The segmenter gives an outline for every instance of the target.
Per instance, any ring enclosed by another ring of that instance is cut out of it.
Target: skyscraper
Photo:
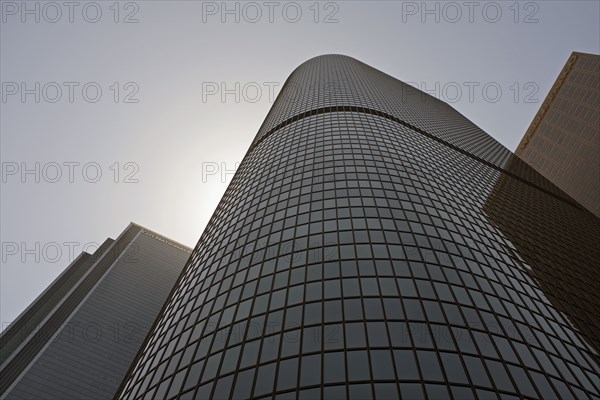
[[[165,301],[191,252],[188,248],[138,225],[132,223],[116,240],[108,239],[91,255],[83,252],[69,266],[0,336],[0,397],[8,399],[105,399],[112,398]]]
[[[117,394],[120,399],[265,398],[288,399],[451,398],[599,398],[597,333],[600,310],[598,279],[600,224],[596,217],[448,105],[348,56],[329,55],[313,58],[297,68],[287,80],[200,239],[189,262]]]
[[[600,162],[598,158],[600,151],[600,55],[573,52],[569,58],[529,127],[515,153],[581,204],[600,217]]]

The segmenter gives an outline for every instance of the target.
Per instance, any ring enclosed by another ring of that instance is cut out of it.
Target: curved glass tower
[[[450,106],[350,57],[328,54],[305,62],[290,75],[199,241],[170,298],[120,388],[118,398],[214,399],[421,398],[558,398],[599,399],[598,332],[600,328],[599,271],[600,224],[598,218],[571,199]]]

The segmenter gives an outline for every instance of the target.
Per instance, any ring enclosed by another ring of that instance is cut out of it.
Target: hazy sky
[[[405,1],[263,2],[140,1],[52,2],[1,1],[0,41],[1,120],[1,237],[2,247],[0,320],[4,328],[84,249],[94,250],[106,237],[116,237],[131,220],[193,248],[231,178],[235,163],[240,161],[271,106],[273,97],[294,68],[311,57],[327,53],[347,54],[406,82],[414,82],[450,104],[510,149],[515,148],[572,50],[600,54],[600,1],[409,2]]]

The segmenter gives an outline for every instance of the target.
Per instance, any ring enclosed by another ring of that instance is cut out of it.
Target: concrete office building
[[[573,52],[555,82],[520,143],[515,153],[575,200],[600,217],[600,55]]]
[[[108,239],[92,254],[82,253],[71,264],[0,336],[0,398],[5,399],[107,399],[112,398],[166,300],[191,253],[191,249],[135,224],[130,224],[116,240]]]

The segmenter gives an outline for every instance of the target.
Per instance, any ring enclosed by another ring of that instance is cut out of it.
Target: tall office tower
[[[533,120],[515,153],[574,199],[600,217],[600,55],[573,52]]]
[[[599,399],[598,350],[599,315],[600,224],[598,219],[448,105],[354,59],[334,54],[310,59],[295,70],[287,80],[200,239],[171,296],[115,397],[123,399],[249,399],[269,398],[282,399],[489,398]]]
[[[5,399],[107,399],[112,398],[159,313],[191,253],[191,249],[135,224],[130,224],[116,240],[108,239],[92,254],[82,253],[69,266],[0,336],[0,398]]]

